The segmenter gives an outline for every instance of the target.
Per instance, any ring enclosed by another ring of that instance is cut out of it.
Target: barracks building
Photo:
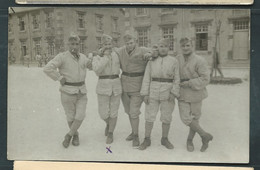
[[[23,56],[28,55],[31,57],[31,62],[35,61],[35,57],[37,54],[53,56],[66,49],[67,37],[71,31],[78,33],[81,39],[80,46],[80,51],[86,54],[100,47],[101,39],[101,35],[104,33],[111,35],[114,39],[115,46],[119,46],[123,45],[123,35],[127,32],[134,33],[138,39],[139,46],[152,47],[162,37],[170,39],[170,54],[177,55],[180,51],[179,40],[184,36],[190,37],[193,41],[195,52],[200,55],[206,58],[211,65],[215,49],[218,53],[221,67],[235,67],[248,68],[250,63],[250,48],[249,44],[250,24],[250,10],[234,9],[236,10],[192,9],[164,8],[22,8],[24,9],[14,8],[20,11],[9,12],[9,29],[8,46],[9,58],[11,55],[16,57],[16,63],[22,62]]]
[[[53,57],[62,51],[66,50],[68,37],[71,31],[73,31],[79,35],[81,40],[80,45],[80,51],[85,54],[99,48],[101,44],[101,37],[103,33],[111,35],[113,37],[115,45],[118,46],[122,44],[122,34],[124,31],[124,12],[122,9],[106,8],[37,8],[13,8],[9,10],[8,37],[8,51],[9,57],[14,56],[16,60],[16,63],[23,63],[25,54],[30,56],[30,62],[36,62],[36,55],[38,54]]]
[[[219,55],[219,59],[222,67],[249,67],[250,59],[249,33],[250,23],[250,10],[215,10],[211,9],[209,10],[195,9],[153,8],[128,8],[125,12],[125,22],[126,30],[135,34],[138,38],[139,46],[145,46],[150,47],[154,44],[156,44],[161,37],[168,38],[170,39],[170,53],[173,55],[177,55],[180,51],[179,41],[181,37],[186,36],[192,39],[196,53],[206,58],[209,63],[211,64],[215,48]]]

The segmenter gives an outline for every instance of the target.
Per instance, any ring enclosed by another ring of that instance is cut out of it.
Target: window
[[[80,51],[81,53],[85,53],[85,41],[86,40],[82,39],[80,41]]]
[[[148,47],[148,29],[146,28],[140,28],[137,30],[138,38],[138,43],[140,47]]]
[[[145,8],[136,8],[136,16],[142,16],[147,15],[147,9]]]
[[[249,21],[247,20],[238,20],[233,22],[233,26],[235,31],[242,30],[247,30],[249,27]]]
[[[173,8],[162,8],[161,11],[161,13],[172,13],[173,12]]]
[[[163,38],[168,38],[170,40],[170,44],[169,47],[170,51],[173,51],[174,49],[174,27],[164,27],[166,28],[162,28],[163,36]]]
[[[19,27],[20,31],[25,31],[25,22],[23,17],[19,17]]]
[[[207,51],[208,49],[208,25],[206,24],[202,24],[204,25],[197,25],[195,26],[196,32],[196,50],[199,51]]]
[[[46,15],[46,28],[50,28],[53,27],[52,19],[53,17],[53,13],[51,12],[47,12]]]
[[[50,55],[54,55],[55,53],[55,47],[53,42],[49,42],[48,45],[48,54]]]
[[[25,56],[27,54],[27,50],[26,41],[21,41],[21,52],[22,56]]]
[[[98,44],[97,43],[97,47],[99,50],[102,46],[101,37],[96,37],[97,42]]]
[[[96,15],[96,30],[99,31],[103,31],[103,16],[101,15]]]
[[[85,13],[81,12],[77,12],[78,18],[78,28],[85,28]]]
[[[40,55],[41,51],[41,48],[40,39],[36,39],[35,41],[34,39],[35,47],[35,53],[36,55]]]
[[[112,32],[118,32],[118,18],[112,17]]]
[[[40,24],[39,20],[39,16],[38,15],[34,15],[32,16],[33,24],[33,29],[39,29]]]

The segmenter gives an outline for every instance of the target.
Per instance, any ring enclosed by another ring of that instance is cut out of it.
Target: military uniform
[[[189,134],[187,140],[187,151],[193,151],[194,147],[192,141],[196,133],[196,132],[201,136],[203,145],[202,144],[201,151],[203,152],[207,149],[209,141],[213,139],[212,135],[206,132],[201,128],[199,124],[199,120],[201,116],[201,112],[202,102],[208,95],[206,87],[209,83],[210,79],[208,65],[205,59],[199,56],[194,53],[192,53],[186,57],[182,55],[177,57],[180,65],[180,76],[181,80],[180,95],[178,101],[180,117],[183,123],[190,127]],[[191,40],[183,39],[184,44],[189,42]],[[182,86],[182,82],[183,83],[187,84]]]
[[[61,101],[65,111],[66,116],[68,121],[73,121],[74,119],[81,120],[85,118],[87,99],[86,93],[87,93],[85,82],[87,67],[90,61],[84,54],[80,54],[78,59],[73,56],[69,51],[67,51],[59,54],[47,64],[44,68],[44,72],[51,78],[56,81],[62,79],[63,77],[67,79],[65,85],[60,87],[61,95]],[[56,71],[58,67],[59,71]]]
[[[139,116],[141,113],[140,109],[143,101],[143,97],[140,94],[141,87],[145,69],[148,59],[145,54],[151,51],[144,47],[138,47],[136,44],[134,49],[130,52],[127,51],[127,47],[124,46],[116,50],[119,57],[120,64],[122,72],[121,79],[123,92],[122,95],[122,101],[125,111],[128,115],[132,129],[132,133],[125,139],[129,141],[133,139],[133,146],[138,146],[139,144],[138,132],[139,126]],[[136,39],[131,35],[127,35],[123,36],[126,43],[130,41]]]
[[[116,124],[117,120],[118,112],[122,90],[121,82],[119,77],[120,71],[120,64],[118,56],[112,49],[112,38],[108,35],[104,34],[102,37],[102,42],[103,46],[100,50],[98,55],[93,58],[92,67],[96,74],[99,78],[96,89],[98,100],[98,109],[100,117],[105,121],[107,125],[105,130],[105,134],[107,137],[106,143],[109,144],[113,142],[113,134]],[[109,43],[109,49],[106,49]]]
[[[113,117],[117,117],[120,100],[122,92],[121,81],[119,77],[120,71],[120,65],[118,57],[116,53],[112,51],[111,55],[105,55],[102,57],[98,56],[94,57],[92,64],[93,68],[93,69],[99,78],[98,83],[96,89],[96,93],[98,94],[99,112],[101,118],[105,120],[106,119],[110,117],[115,118]]]
[[[171,149],[173,148],[173,145],[169,143],[168,138],[168,134],[170,126],[172,119],[172,115],[175,105],[174,97],[170,99],[170,95],[173,95],[175,97],[179,97],[179,84],[180,80],[179,75],[179,67],[177,59],[167,54],[163,56],[159,54],[159,57],[153,60],[148,62],[145,72],[145,75],[142,84],[141,95],[149,98],[148,103],[146,103],[145,112],[145,121],[146,119],[145,128],[145,140],[138,149],[144,150],[143,149],[150,145],[150,137],[154,121],[156,120],[156,116],[160,108],[161,115],[160,119],[162,123],[163,133],[161,142],[164,146],[166,140],[167,142],[166,148]],[[163,39],[158,43],[163,45],[164,47],[168,47],[169,43],[168,44],[168,39]],[[149,140],[148,145],[145,143]]]
[[[44,72],[52,79],[56,81],[59,80],[61,83],[60,91],[61,93],[61,102],[65,112],[70,130],[65,136],[64,140],[62,144],[66,149],[69,145],[72,138],[72,145],[78,146],[79,144],[78,130],[82,123],[85,117],[86,113],[87,97],[86,93],[87,93],[85,82],[87,68],[91,68],[91,60],[89,59],[83,54],[76,52],[75,47],[79,45],[79,38],[76,34],[72,33],[69,38],[70,47],[71,49],[65,52],[59,54],[47,64],[44,68]]]
[[[150,100],[149,105],[146,105],[145,117],[146,121],[150,122],[154,122],[160,107],[161,115],[161,121],[168,124],[171,123],[172,117],[172,113],[174,109],[174,105],[175,105],[174,101],[168,101],[170,93],[174,94],[174,96],[179,97],[179,84],[180,80],[179,75],[179,68],[178,61],[173,57],[168,55],[164,57],[159,57],[153,61],[149,61],[146,68],[145,74],[142,85],[141,94],[143,96],[149,96]]]

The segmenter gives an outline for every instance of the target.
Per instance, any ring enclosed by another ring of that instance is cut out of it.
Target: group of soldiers
[[[204,130],[200,125],[199,121],[201,114],[202,101],[207,97],[207,92],[206,88],[210,79],[210,75],[207,62],[201,57],[197,55],[193,52],[193,46],[192,42],[189,38],[185,37],[180,40],[182,54],[176,57],[170,56],[168,53],[170,44],[168,39],[162,39],[151,48],[138,47],[136,37],[131,34],[127,34],[123,37],[125,45],[119,48],[113,48],[112,37],[108,35],[103,35],[102,40],[102,48],[95,52],[90,53],[86,56],[79,52],[79,45],[80,37],[72,32],[68,40],[69,47],[68,51],[62,52],[52,59],[44,68],[44,72],[51,78],[56,81],[60,81],[61,102],[63,106],[67,119],[69,130],[66,134],[62,143],[65,148],[69,147],[70,143],[76,147],[80,144],[78,131],[86,115],[87,96],[86,83],[86,73],[87,69],[94,71],[99,78],[97,84],[96,90],[98,102],[98,112],[100,116],[104,121],[106,125],[105,129],[106,143],[110,145],[113,141],[113,134],[116,126],[120,101],[121,98],[125,111],[129,117],[131,127],[131,131],[125,140],[132,141],[132,146],[144,150],[151,145],[151,132],[159,109],[161,114],[160,119],[162,123],[162,131],[161,144],[168,149],[174,149],[173,144],[169,141],[168,136],[172,119],[172,115],[175,105],[175,99],[177,99],[179,108],[180,117],[183,123],[189,128],[189,132],[186,143],[187,150],[191,152],[194,151],[193,139],[196,133],[200,135],[202,142],[200,151],[204,152],[208,147],[209,142],[213,139],[212,135]],[[143,102],[145,103],[145,137],[141,145],[139,138],[139,118],[141,114],[140,108]]]

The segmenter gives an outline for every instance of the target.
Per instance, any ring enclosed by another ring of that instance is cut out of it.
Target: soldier
[[[65,135],[62,145],[66,148],[70,145],[71,138],[74,146],[79,146],[79,135],[78,131],[85,117],[86,107],[87,101],[87,97],[86,93],[87,93],[85,82],[87,68],[91,68],[91,60],[87,58],[84,54],[79,53],[79,43],[80,39],[79,36],[72,32],[69,37],[68,42],[69,50],[59,54],[47,64],[44,68],[44,72],[52,79],[56,81],[59,80],[61,85],[60,89],[61,95],[61,102],[63,106],[67,119],[68,124],[70,129],[68,133]]]
[[[113,133],[116,125],[118,113],[122,91],[121,82],[119,77],[120,71],[120,65],[118,55],[112,49],[112,37],[104,34],[102,37],[102,43],[103,47],[102,47],[100,56],[95,56],[92,63],[93,69],[99,78],[98,83],[96,88],[96,92],[98,96],[98,108],[100,116],[106,123],[105,134],[107,137],[106,143],[110,145],[113,141]]]
[[[141,87],[145,69],[147,62],[150,58],[151,52],[148,48],[142,47],[138,47],[136,38],[130,34],[126,34],[123,38],[126,45],[116,50],[119,56],[122,73],[121,79],[123,92],[122,95],[122,102],[126,113],[128,114],[132,130],[132,133],[126,138],[127,142],[132,140],[132,144],[135,148],[140,144],[138,135],[139,123],[139,116],[141,113],[140,109],[143,101],[143,97],[140,94]]]
[[[206,87],[209,83],[210,78],[209,73],[208,65],[204,58],[203,58],[195,54],[194,55],[192,41],[188,38],[181,38],[180,42],[182,53],[182,55],[178,56],[178,59],[180,67],[180,76],[181,80],[180,87],[180,96],[178,99],[179,111],[182,122],[188,126],[189,126],[189,134],[187,140],[187,150],[191,152],[194,151],[193,139],[196,133],[200,134],[202,141],[202,146],[200,150],[202,153],[208,148],[208,144],[213,138],[213,136],[202,129],[199,123],[199,121],[201,114],[202,100],[208,96],[207,92]]]
[[[154,60],[148,62],[145,72],[141,91],[141,95],[144,96],[144,101],[146,105],[145,110],[145,137],[144,142],[140,145],[139,149],[142,150],[146,149],[147,147],[151,145],[151,141],[150,137],[154,122],[156,120],[156,116],[160,108],[161,115],[160,119],[162,123],[162,133],[161,144],[168,149],[172,149],[174,148],[168,139],[168,135],[172,119],[172,115],[175,105],[175,98],[179,98],[179,85],[180,81],[179,74],[179,67],[177,59],[169,55],[168,56],[169,44],[169,39],[161,39],[158,44],[159,57]]]

